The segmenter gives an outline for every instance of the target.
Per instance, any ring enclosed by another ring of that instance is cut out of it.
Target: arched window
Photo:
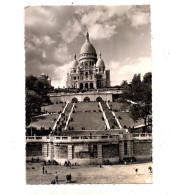
[[[88,83],[85,83],[85,88],[88,88]]]
[[[83,83],[80,83],[80,89],[83,89]]]
[[[90,98],[89,97],[85,97],[84,100],[84,102],[90,102]]]
[[[88,78],[88,72],[84,73],[86,74],[86,78]]]
[[[101,97],[97,97],[96,100],[98,102],[102,102],[102,98]]]
[[[72,100],[72,103],[77,103],[78,101],[78,100],[75,96]]]

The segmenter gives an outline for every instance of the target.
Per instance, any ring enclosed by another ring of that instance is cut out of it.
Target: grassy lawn
[[[94,110],[98,111],[99,110],[98,103],[96,102],[90,102],[86,103],[78,103],[76,104],[77,108],[75,108],[75,111],[79,111],[80,113],[80,111],[85,112],[85,111]]]
[[[149,166],[153,166],[151,162],[147,163],[138,164],[120,165],[113,165],[103,166],[103,164],[101,169],[99,165],[95,166],[90,165],[76,166],[72,166],[72,168],[66,167],[59,165],[58,166],[52,165],[47,165],[47,174],[42,174],[42,163],[27,163],[26,166],[26,180],[27,184],[50,184],[53,179],[54,181],[56,171],[58,174],[59,184],[63,184],[67,183],[66,180],[66,174],[71,174],[72,176],[72,184],[106,184],[137,183],[135,184],[142,183],[152,183],[152,175],[150,175],[148,168]],[[138,168],[138,175],[135,174],[135,168]],[[31,168],[34,167],[34,169]]]
[[[121,106],[124,104],[117,102],[111,102],[110,101],[109,106],[113,109],[121,110]],[[111,107],[111,105],[112,105],[112,106]]]
[[[58,118],[58,113],[55,114],[43,115],[35,117],[32,119],[32,123],[28,126],[36,127],[37,129],[41,129],[39,128],[44,127],[46,129],[48,129],[50,127],[52,128],[55,122],[54,123],[54,118],[58,119],[56,118]]]
[[[131,127],[139,125],[144,123],[143,120],[139,120],[138,122],[134,122],[130,116],[129,117],[129,113],[123,112],[115,112],[115,113],[117,117],[117,119],[120,115],[121,119],[118,119],[122,127],[124,127],[125,124],[127,128],[128,127],[130,126]]]
[[[74,113],[70,116],[74,119],[74,121],[69,123],[69,126],[72,127],[73,125],[75,131],[76,130],[81,130],[82,127],[85,127],[85,130],[103,130],[105,127],[105,123],[106,122],[102,121],[101,117],[103,116],[102,113],[90,112],[86,112],[88,113]]]
[[[58,112],[63,110],[65,106],[65,104],[52,104],[54,105],[43,106],[42,105],[41,110],[44,111],[44,109],[49,112],[54,112],[58,113]]]

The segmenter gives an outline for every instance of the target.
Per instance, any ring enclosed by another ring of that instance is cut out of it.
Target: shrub
[[[53,160],[52,159],[52,164],[56,165],[60,165],[59,164],[57,161]]]
[[[48,160],[48,164],[51,164],[51,162],[52,161]]]
[[[119,117],[117,118],[121,120],[122,119],[121,116],[117,116]]]
[[[115,120],[114,123],[115,127],[117,124]]]

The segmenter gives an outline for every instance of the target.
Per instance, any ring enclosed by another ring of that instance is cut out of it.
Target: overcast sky
[[[139,73],[143,76],[146,72],[151,71],[151,35],[150,12],[150,7],[138,5],[139,6],[52,6],[48,7],[44,6],[38,7],[29,7],[25,8],[25,40],[26,62],[26,75],[31,75],[39,76],[42,72],[50,76],[52,80],[52,85],[56,87],[60,86],[61,87],[65,86],[67,72],[71,69],[70,64],[74,57],[75,52],[78,58],[82,44],[84,43],[87,29],[90,37],[90,41],[95,47],[97,54],[101,52],[106,68],[111,70],[111,84],[114,85],[121,84],[122,80],[130,81],[135,73]]]

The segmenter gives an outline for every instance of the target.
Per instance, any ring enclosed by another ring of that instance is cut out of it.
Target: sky
[[[134,74],[139,73],[143,76],[147,72],[152,71],[151,60],[151,34],[150,11],[150,6],[148,5],[98,6],[40,6],[39,7],[33,6],[25,7],[25,51],[26,75],[32,75],[39,76],[43,73],[47,74],[51,78],[53,87],[61,87],[65,86],[66,78],[67,74],[70,70],[71,66],[71,62],[74,58],[75,53],[79,59],[80,50],[85,40],[85,36],[87,31],[89,32],[89,38],[96,50],[97,54],[100,52],[105,63],[106,69],[110,69],[111,84],[112,86],[121,84],[123,80],[131,81]]]

